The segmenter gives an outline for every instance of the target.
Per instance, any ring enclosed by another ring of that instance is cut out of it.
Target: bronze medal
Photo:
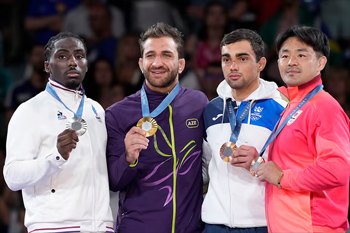
[[[154,135],[156,133],[158,125],[155,119],[151,117],[144,117],[138,121],[137,126],[147,132],[145,136],[148,137]]]
[[[222,160],[226,162],[230,162],[232,159],[233,153],[236,151],[237,147],[235,143],[231,142],[226,142],[221,146],[220,151],[220,157]]]
[[[257,156],[259,157],[254,158],[251,163],[250,168],[250,172],[252,176],[257,176],[256,173],[256,171],[261,163],[265,163],[265,161],[261,156]]]

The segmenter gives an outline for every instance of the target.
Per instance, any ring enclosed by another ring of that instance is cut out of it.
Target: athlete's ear
[[[181,74],[183,71],[185,67],[185,60],[186,59],[182,58],[180,59],[179,60],[179,69],[178,73]]]
[[[139,66],[139,67],[142,73],[143,73],[143,59],[141,58],[140,57],[138,62]]]
[[[44,68],[45,72],[50,73],[48,74],[52,74],[50,72],[50,66],[48,61],[45,61],[44,64]]]
[[[260,72],[265,68],[267,61],[265,57],[262,57],[258,62],[258,71]]]

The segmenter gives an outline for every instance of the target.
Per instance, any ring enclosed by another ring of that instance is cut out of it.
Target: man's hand
[[[76,132],[74,130],[70,129],[65,129],[63,132],[58,135],[57,140],[57,147],[58,151],[62,157],[66,160],[68,159],[72,150],[76,148],[76,145],[78,141],[79,143],[79,139]]]
[[[248,170],[249,171],[250,170],[250,166],[253,159],[258,156],[258,153],[255,147],[250,146],[246,145],[241,145],[234,153],[232,157],[232,160],[230,161],[231,165],[238,167],[242,167]]]
[[[268,161],[270,162],[260,164],[260,165],[256,172],[257,177],[262,181],[266,181],[269,182],[269,183],[277,186],[278,184],[278,182],[281,176],[282,169],[278,166],[272,161]]]
[[[127,162],[131,164],[135,164],[136,160],[139,158],[139,154],[142,149],[147,149],[149,141],[145,136],[146,132],[138,127],[134,127],[130,129],[130,130],[126,135],[124,142],[125,144],[126,154],[126,158]]]

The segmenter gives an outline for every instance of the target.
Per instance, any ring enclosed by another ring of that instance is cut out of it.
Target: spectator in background
[[[138,65],[138,61],[140,57],[140,47],[138,43],[139,35],[136,33],[128,33],[120,39],[117,51],[117,57],[116,70],[118,82],[124,86],[126,95],[130,95],[134,93],[139,90],[142,86],[144,79]]]
[[[32,35],[34,43],[38,43],[45,44],[49,39],[51,37],[61,31],[63,21],[63,17],[67,12],[75,7],[79,4],[80,0],[31,0],[25,20],[25,29]]]
[[[134,0],[131,4],[131,11],[130,13],[132,18],[130,28],[134,31],[144,31],[148,29],[152,25],[158,22],[163,22],[173,26],[184,32],[186,31],[186,29],[182,18],[177,8],[171,1],[167,0]]]
[[[86,91],[86,95],[100,103],[103,108],[105,109],[114,103],[115,99],[110,98],[115,95],[116,90],[115,89],[115,85],[117,81],[113,66],[111,62],[107,59],[103,58],[100,58],[95,61],[89,66],[89,72],[86,79],[84,80],[83,84]]]
[[[107,7],[110,13],[111,17],[111,29],[113,37],[120,38],[125,32],[124,13],[117,8],[113,6],[105,4],[102,0],[82,0],[81,4],[67,14],[64,19],[63,27],[63,31],[69,31],[73,33],[77,34],[84,38],[93,38],[97,36],[91,26],[90,19],[91,11],[97,6],[103,5]]]
[[[4,196],[4,191],[7,187],[2,173],[0,175],[0,232],[8,232],[8,229],[10,221],[10,211],[8,207],[6,198]],[[5,151],[5,143],[4,141],[0,139],[0,166],[3,167],[4,165],[6,152]]]
[[[330,31],[330,37],[334,40],[338,41],[343,49],[343,54],[344,64],[349,65],[350,63],[350,15],[349,17],[350,9],[350,2],[347,0],[321,0],[320,3],[321,16],[325,24]]]
[[[45,89],[45,86],[47,82],[48,75],[44,71],[44,46],[40,44],[35,44],[32,48],[30,55],[28,59],[28,63],[30,66],[30,72],[28,78],[24,78],[14,85],[8,93],[5,101],[6,117],[7,121],[9,121],[13,113],[21,103],[22,103],[33,97]]]
[[[205,80],[202,90],[207,96],[209,100],[211,100],[218,96],[217,92],[217,88],[218,86],[225,78],[222,71],[221,64],[220,62],[213,62],[208,64],[205,70],[204,80]]]
[[[246,3],[246,7],[247,7],[255,13],[256,17],[255,22],[256,20],[257,25],[256,25],[258,29],[268,20],[275,15],[275,14],[280,8],[283,0],[269,0],[268,4],[266,4],[266,1],[256,0],[247,0],[243,2]],[[300,0],[295,0],[298,1]]]
[[[89,62],[92,62],[101,57],[107,58],[113,65],[115,62],[115,52],[117,48],[117,42],[118,42],[117,38],[113,36],[112,31],[112,18],[111,9],[107,5],[99,4],[89,9],[89,20],[90,26],[95,36],[86,39],[86,43],[89,51],[88,58]]]
[[[266,77],[264,79],[269,80],[276,82],[278,86],[283,86],[284,84],[282,79],[281,79],[277,65],[277,59],[275,41],[276,36],[281,32],[293,26],[298,24],[303,25],[314,26],[314,18],[307,9],[301,4],[299,0],[282,0],[282,4],[279,10],[268,20],[264,23],[259,33],[267,45],[267,58],[268,62],[264,73]]]
[[[192,32],[198,33],[198,32],[205,17],[205,9],[207,5],[215,2],[223,5],[227,11],[227,15],[230,22],[237,23],[242,20],[243,16],[247,13],[249,0],[214,0],[216,1],[210,0],[190,0],[186,1],[185,8],[186,19]]]
[[[344,110],[346,114],[350,117],[350,103],[349,82],[350,77],[349,75],[349,71],[344,68],[336,67],[329,67],[326,71],[324,75],[324,78],[325,90],[329,93],[337,100]]]
[[[215,62],[221,63],[220,42],[224,35],[228,30],[228,19],[227,12],[223,4],[216,2],[212,2],[207,5],[204,12],[204,24],[201,30],[198,35],[198,44],[195,57],[196,71],[202,89],[204,88],[206,80],[205,79],[205,71],[208,65],[209,64]]]

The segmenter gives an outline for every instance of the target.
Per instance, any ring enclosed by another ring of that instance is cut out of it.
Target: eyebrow
[[[163,53],[169,53],[173,54],[175,53],[169,50],[164,50],[160,52]],[[147,52],[144,54],[155,53],[155,52],[156,51],[152,50]]]
[[[237,53],[236,52],[235,57],[246,56],[252,56],[248,53]],[[224,53],[223,55],[222,53],[222,57],[230,57],[232,56],[228,53]]]
[[[299,48],[301,49],[297,49],[296,51],[301,52],[307,52],[309,51],[305,48]],[[287,49],[282,49],[281,51],[282,53],[287,52],[291,52]]]
[[[69,50],[65,49],[59,49],[55,52],[57,53],[58,52],[69,52]],[[85,50],[83,49],[78,49],[74,50],[74,52],[85,52]]]

